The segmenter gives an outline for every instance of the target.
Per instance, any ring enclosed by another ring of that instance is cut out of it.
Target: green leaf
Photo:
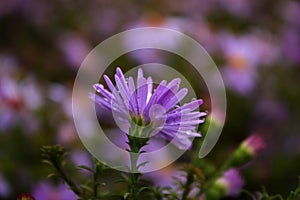
[[[47,178],[51,178],[55,176],[59,176],[60,175],[56,173],[52,173],[48,175]]]
[[[42,160],[42,163],[52,166],[54,164],[48,160]]]
[[[119,179],[115,181],[113,182],[115,183],[128,183],[129,181],[125,179]]]
[[[95,182],[94,185],[97,186],[106,186],[106,183],[102,182]]]
[[[300,200],[300,178],[299,176],[299,180],[298,187],[294,190],[296,191],[291,191],[288,197],[287,196],[287,200]]]
[[[126,199],[132,195],[131,193],[125,193],[123,196],[124,199]]]
[[[149,161],[144,161],[146,162],[143,162],[137,165],[137,169],[139,169],[141,167],[146,165]]]
[[[128,182],[129,180],[129,178],[126,174],[122,173],[121,175],[123,179],[127,180]]]
[[[83,184],[81,184],[80,187],[87,191],[91,192],[92,194],[93,190],[90,186]]]
[[[96,172],[94,170],[89,167],[85,165],[81,165],[77,166],[78,169],[82,169],[90,172],[94,174]]]
[[[141,187],[138,191],[138,195],[143,192],[149,190],[147,191],[151,191],[153,190],[149,187]]]

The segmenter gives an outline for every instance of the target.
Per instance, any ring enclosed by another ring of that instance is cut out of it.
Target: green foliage
[[[54,172],[48,175],[48,178],[55,176],[60,177],[78,197],[79,199],[86,200],[93,200],[106,198],[106,196],[110,194],[106,193],[99,193],[99,189],[101,186],[105,186],[105,183],[100,181],[101,176],[104,171],[108,168],[97,160],[94,160],[94,169],[84,165],[77,166],[77,169],[87,171],[92,174],[93,179],[85,182],[87,183],[80,183],[71,176],[68,172],[65,167],[66,163],[65,157],[66,153],[65,149],[62,146],[56,145],[54,146],[46,146],[41,149],[43,159],[42,162],[48,164],[54,168]]]
[[[221,176],[225,169],[232,167],[230,163],[231,156],[227,159],[230,161],[225,162],[219,169],[212,164],[205,161],[194,160],[193,164],[183,164],[181,176],[173,177],[175,184],[171,187],[154,187],[152,183],[146,180],[141,179],[142,174],[140,173],[119,174],[121,178],[114,181],[114,184],[124,184],[128,186],[128,190],[121,192],[111,191],[105,188],[107,184],[102,178],[108,167],[95,159],[93,167],[82,165],[77,166],[76,168],[89,173],[92,178],[87,180],[83,183],[76,180],[69,174],[67,172],[66,167],[68,163],[66,159],[66,150],[61,146],[56,145],[54,146],[44,146],[41,151],[42,152],[43,162],[53,167],[55,172],[49,174],[47,178],[58,177],[62,178],[69,187],[78,197],[79,200],[99,200],[103,199],[130,200],[142,199],[165,200],[190,200],[202,198],[215,199],[217,200],[223,198],[226,194],[223,187],[215,187],[215,181]],[[253,200],[282,200],[284,199],[280,194],[270,196],[264,187],[261,192],[256,192],[252,193],[246,190],[241,190]],[[300,199],[300,176],[299,178],[299,185],[295,190],[291,191],[286,200],[296,200]],[[208,165],[214,169],[215,170],[207,170]],[[138,168],[145,162],[134,166]],[[130,140],[134,140],[133,136]],[[135,142],[132,144],[140,144]],[[137,152],[141,151],[137,148]]]
[[[252,200],[284,200],[283,196],[279,194],[273,195],[269,194],[264,186],[262,189],[262,191],[254,193],[252,193],[246,190],[243,190],[243,192],[249,196]],[[300,178],[299,176],[299,181],[298,185],[296,189],[291,191],[289,195],[287,196],[286,200],[300,200]]]

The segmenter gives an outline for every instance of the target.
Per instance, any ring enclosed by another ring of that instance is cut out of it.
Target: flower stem
[[[131,128],[131,131],[129,135],[128,136],[128,144],[130,148],[129,153],[130,151],[130,159],[131,164],[130,169],[130,173],[129,192],[134,200],[139,199],[137,198],[138,190],[138,179],[141,174],[138,170],[139,167],[138,162],[139,155],[142,153],[141,150],[142,147],[146,145],[149,139],[150,138],[144,138],[136,137],[136,129],[132,130]]]
[[[138,163],[137,165],[139,154],[140,148],[137,141],[139,139],[129,135],[128,134],[128,138],[129,142],[128,143],[130,147],[130,160],[131,164],[130,169],[131,173],[130,173],[129,192],[134,200],[138,199],[137,198],[138,180],[140,174],[138,172]]]

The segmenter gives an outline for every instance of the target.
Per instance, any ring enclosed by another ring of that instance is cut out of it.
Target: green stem
[[[129,192],[134,200],[137,200],[138,186],[138,179],[141,174],[139,173],[138,168],[138,160],[139,156],[141,153],[140,151],[143,146],[147,145],[148,138],[144,138],[136,137],[137,133],[137,131],[141,131],[136,129],[132,130],[131,128],[131,131],[129,135],[128,136],[128,144],[130,148],[131,169],[130,178],[129,188]]]
[[[97,199],[98,193],[98,183],[97,185],[98,178],[100,171],[99,166],[96,160],[97,159],[94,159],[95,173],[94,171],[93,180],[93,191],[95,199]]]
[[[150,135],[149,128],[145,127],[145,124],[142,118],[134,118],[129,131],[129,134],[127,135],[128,139],[128,144],[130,148],[129,153],[130,153],[131,165],[130,167],[131,169],[129,187],[129,193],[132,197],[132,199],[137,200],[138,190],[138,179],[141,174],[140,174],[138,170],[139,170],[138,159],[140,154],[142,153],[141,150],[147,143]]]
[[[84,199],[85,199],[83,195],[83,193],[81,189],[72,179],[68,177],[64,171],[63,166],[62,168],[61,164],[54,162],[53,165],[58,173],[59,173],[60,177],[68,184],[70,188],[75,194]]]
[[[138,179],[140,175],[138,172],[137,163],[138,158],[138,154],[136,153],[131,152],[130,154],[131,162],[131,167],[130,180],[129,190],[132,195],[134,200],[137,199],[137,195],[138,183]]]
[[[138,173],[138,160],[139,154],[141,147],[139,147],[137,140],[140,138],[131,137],[129,134],[128,139],[129,137],[130,154],[131,166],[130,181],[129,188],[129,192],[134,200],[137,200],[138,183],[138,179],[140,175],[140,173]]]

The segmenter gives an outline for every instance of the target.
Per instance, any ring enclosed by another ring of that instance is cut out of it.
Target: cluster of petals
[[[113,113],[115,118],[123,123],[127,123],[128,127],[128,132],[133,120],[134,121],[139,120],[143,122],[142,124],[147,125],[156,126],[155,129],[158,130],[157,136],[161,137],[171,142],[181,149],[186,149],[190,147],[191,143],[191,138],[201,136],[201,134],[197,132],[198,125],[204,122],[203,117],[207,114],[204,112],[199,112],[199,106],[204,102],[200,99],[194,100],[181,106],[179,104],[187,94],[188,90],[185,88],[180,89],[180,84],[181,80],[178,78],[174,79],[168,83],[166,80],[161,81],[155,88],[151,77],[145,78],[142,69],[138,70],[136,84],[133,77],[125,78],[123,73],[120,68],[117,67],[115,77],[115,85],[108,76],[104,75],[104,79],[108,88],[107,90],[101,83],[93,84],[97,94],[91,94],[91,97],[97,104]]]

